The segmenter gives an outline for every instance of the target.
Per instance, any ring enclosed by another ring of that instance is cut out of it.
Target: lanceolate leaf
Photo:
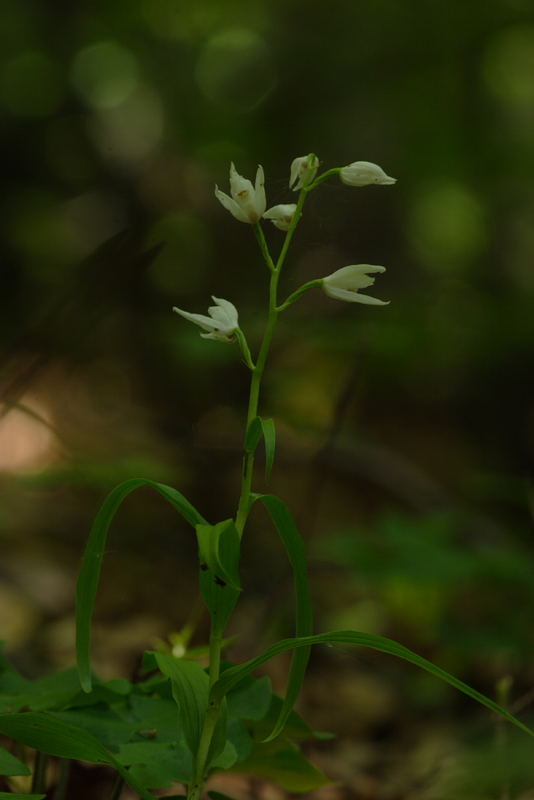
[[[349,630],[331,632],[312,636],[282,640],[270,647],[262,654],[241,665],[230,668],[225,671],[212,689],[213,698],[218,699],[258,667],[280,653],[297,648],[307,648],[316,644],[348,644],[365,646],[375,650],[397,656],[417,666],[452,686],[501,716],[525,732],[534,737],[534,732],[511,714],[492,700],[426,659],[393,640],[376,635]]]
[[[309,636],[313,631],[313,616],[309,586],[305,547],[301,536],[285,504],[278,498],[272,495],[257,495],[253,498],[260,500],[266,508],[286,548],[289,560],[291,564],[294,576],[296,609],[295,632],[297,637]],[[303,682],[309,658],[310,647],[303,647],[295,650],[292,660],[286,694],[276,725],[265,741],[269,741],[276,738],[282,731],[297,699]]]
[[[163,653],[156,653],[155,656],[159,669],[171,680],[174,697],[178,705],[181,725],[183,729],[185,739],[193,755],[196,755],[202,731],[202,727],[208,706],[209,686],[208,676],[197,662],[183,660]]]
[[[265,475],[268,480],[274,463],[275,447],[276,438],[274,421],[270,418],[255,417],[251,422],[248,428],[245,438],[245,451],[253,455],[257,447],[262,436],[263,436],[265,447]]]
[[[175,658],[169,655],[161,653],[154,654],[158,665],[162,673],[171,679],[173,696],[179,708],[180,720],[186,742],[194,758],[198,750],[209,701],[209,677],[198,663]],[[209,763],[221,753],[226,743],[226,702],[222,702],[221,707],[221,713],[215,728],[211,742],[209,753]]]
[[[96,738],[82,729],[64,722],[45,712],[30,712],[24,713],[0,715],[0,733],[10,737],[46,754],[62,758],[75,759],[110,765],[119,772],[126,782],[145,800],[155,800],[154,796],[132,776]]]
[[[199,547],[199,555],[201,568],[200,577],[200,587],[202,595],[211,614],[213,628],[221,636],[241,592],[239,574],[240,538],[232,519],[214,525],[197,525],[196,530]]]
[[[183,518],[193,526],[207,522],[181,493],[169,486],[145,479],[131,479],[120,484],[109,493],[96,517],[91,530],[83,559],[77,585],[76,604],[77,657],[80,680],[83,690],[87,692],[91,690],[92,682],[90,668],[90,654],[91,622],[109,527],[122,502],[131,492],[140,487],[147,486],[156,490],[180,513]]]
[[[274,420],[270,418],[268,419],[261,418],[261,425],[264,439],[266,460],[265,467],[265,476],[267,480],[269,479],[272,469],[274,461],[276,437]]]

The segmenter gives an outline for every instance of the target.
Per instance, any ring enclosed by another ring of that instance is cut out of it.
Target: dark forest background
[[[326,168],[361,160],[376,162],[399,181],[394,187],[347,188],[335,179],[310,196],[283,278],[283,297],[303,282],[352,263],[383,264],[387,269],[372,291],[392,303],[386,309],[339,303],[312,292],[281,319],[265,385],[262,413],[277,420],[278,459],[269,488],[289,502],[308,542],[319,630],[351,627],[396,638],[518,711],[532,714],[534,588],[533,584],[534,332],[534,10],[530,0],[319,2],[315,0],[198,0],[118,0],[83,3],[2,0],[0,88],[2,169],[0,504],[0,635],[22,670],[36,676],[73,663],[73,593],[77,570],[92,517],[109,488],[127,477],[147,477],[179,487],[213,522],[235,513],[248,376],[235,348],[201,340],[196,329],[170,312],[173,305],[204,314],[212,294],[233,301],[252,345],[262,332],[267,280],[251,229],[233,219],[213,197],[214,183],[227,192],[229,162],[248,178],[263,164],[269,206],[293,199],[287,187],[291,159],[314,151]],[[317,755],[336,778],[356,785],[354,797],[433,797],[451,759],[468,762],[454,797],[532,798],[531,750],[509,732],[514,765],[509,797],[491,771],[496,721],[451,690],[385,656],[317,648],[301,706],[314,725],[339,735]],[[144,490],[130,498],[115,522],[105,563],[95,631],[95,664],[103,677],[132,673],[139,652],[184,626],[198,593],[194,538],[159,498]],[[245,593],[236,613],[230,659],[247,658],[291,630],[291,575],[267,519],[257,510],[252,516],[242,564]],[[464,780],[482,771],[491,785],[479,795]],[[275,687],[283,690],[286,662],[280,659],[270,671]],[[269,224],[265,234],[276,251],[283,236]],[[204,641],[206,622],[201,620],[195,642]]]

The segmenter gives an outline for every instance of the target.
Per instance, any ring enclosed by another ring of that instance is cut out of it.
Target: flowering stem
[[[266,326],[256,363],[252,372],[245,435],[248,430],[253,419],[258,416],[258,408],[261,383],[280,309],[277,305],[277,295],[279,278],[296,227],[302,215],[302,209],[310,187],[306,187],[301,190],[293,217],[275,265],[259,224],[254,226],[260,247],[271,272],[269,291],[269,308]],[[251,491],[254,466],[254,453],[244,452],[240,497],[236,517],[236,527],[240,537],[242,537],[250,507]]]

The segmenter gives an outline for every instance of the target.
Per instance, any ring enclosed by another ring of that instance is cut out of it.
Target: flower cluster
[[[293,159],[290,168],[289,188],[301,193],[299,203],[278,204],[266,210],[267,206],[263,166],[258,166],[254,185],[238,173],[232,162],[230,168],[230,196],[215,186],[215,195],[224,207],[239,221],[259,227],[262,218],[271,221],[276,228],[291,234],[297,223],[296,212],[301,210],[305,195],[329,177],[337,174],[342,183],[349,186],[360,187],[372,185],[393,185],[397,180],[386,174],[382,168],[372,162],[356,161],[346,166],[332,169],[316,177],[320,163],[315,153]],[[346,266],[323,278],[308,282],[292,294],[278,310],[283,310],[310,288],[320,285],[328,297],[339,300],[370,305],[387,305],[387,302],[360,292],[375,283],[375,275],[385,272],[384,266],[364,264]],[[191,313],[174,307],[174,311],[203,329],[202,337],[222,342],[238,341],[250,366],[250,356],[244,335],[239,327],[237,310],[231,302],[220,298],[212,297],[215,304],[208,309],[209,316]],[[280,262],[276,268],[268,255],[269,267],[276,272],[282,267]],[[265,241],[261,232],[261,241]]]

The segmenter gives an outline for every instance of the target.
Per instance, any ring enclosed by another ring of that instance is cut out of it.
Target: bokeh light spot
[[[209,39],[201,52],[196,65],[196,78],[202,92],[213,104],[234,111],[247,111],[256,108],[269,94],[274,88],[277,82],[276,71],[270,50],[262,39],[252,31],[242,28],[235,28],[226,30]]]
[[[71,75],[72,83],[88,105],[103,109],[116,107],[125,101],[134,91],[138,82],[138,70],[136,61],[132,55],[127,49],[112,41],[105,41],[94,44],[79,51],[73,63]]]
[[[422,188],[413,205],[410,223],[410,235],[413,245],[419,252],[424,262],[430,266],[448,270],[462,267],[480,252],[486,240],[483,212],[480,202],[468,188],[458,183],[448,182]]]
[[[20,407],[11,408],[7,407],[0,409],[2,413],[0,420],[0,472],[23,473],[39,471],[56,459],[56,437],[50,426],[49,411],[43,403],[33,398],[29,400],[24,398]]]
[[[123,163],[134,162],[150,154],[160,141],[163,132],[164,120],[163,106],[159,97],[152,89],[146,86],[139,86],[137,90],[120,104],[113,107],[99,110],[89,124],[96,143],[103,154],[110,159]]]
[[[534,25],[526,25],[509,28],[500,32],[491,42],[487,49],[482,65],[483,74],[489,90],[505,104],[523,107],[532,107],[534,103]]]
[[[57,110],[63,100],[63,86],[56,65],[45,53],[32,50],[20,54],[8,62],[4,69],[0,85],[0,93],[1,101],[8,111],[18,116],[39,118],[49,116]]]

